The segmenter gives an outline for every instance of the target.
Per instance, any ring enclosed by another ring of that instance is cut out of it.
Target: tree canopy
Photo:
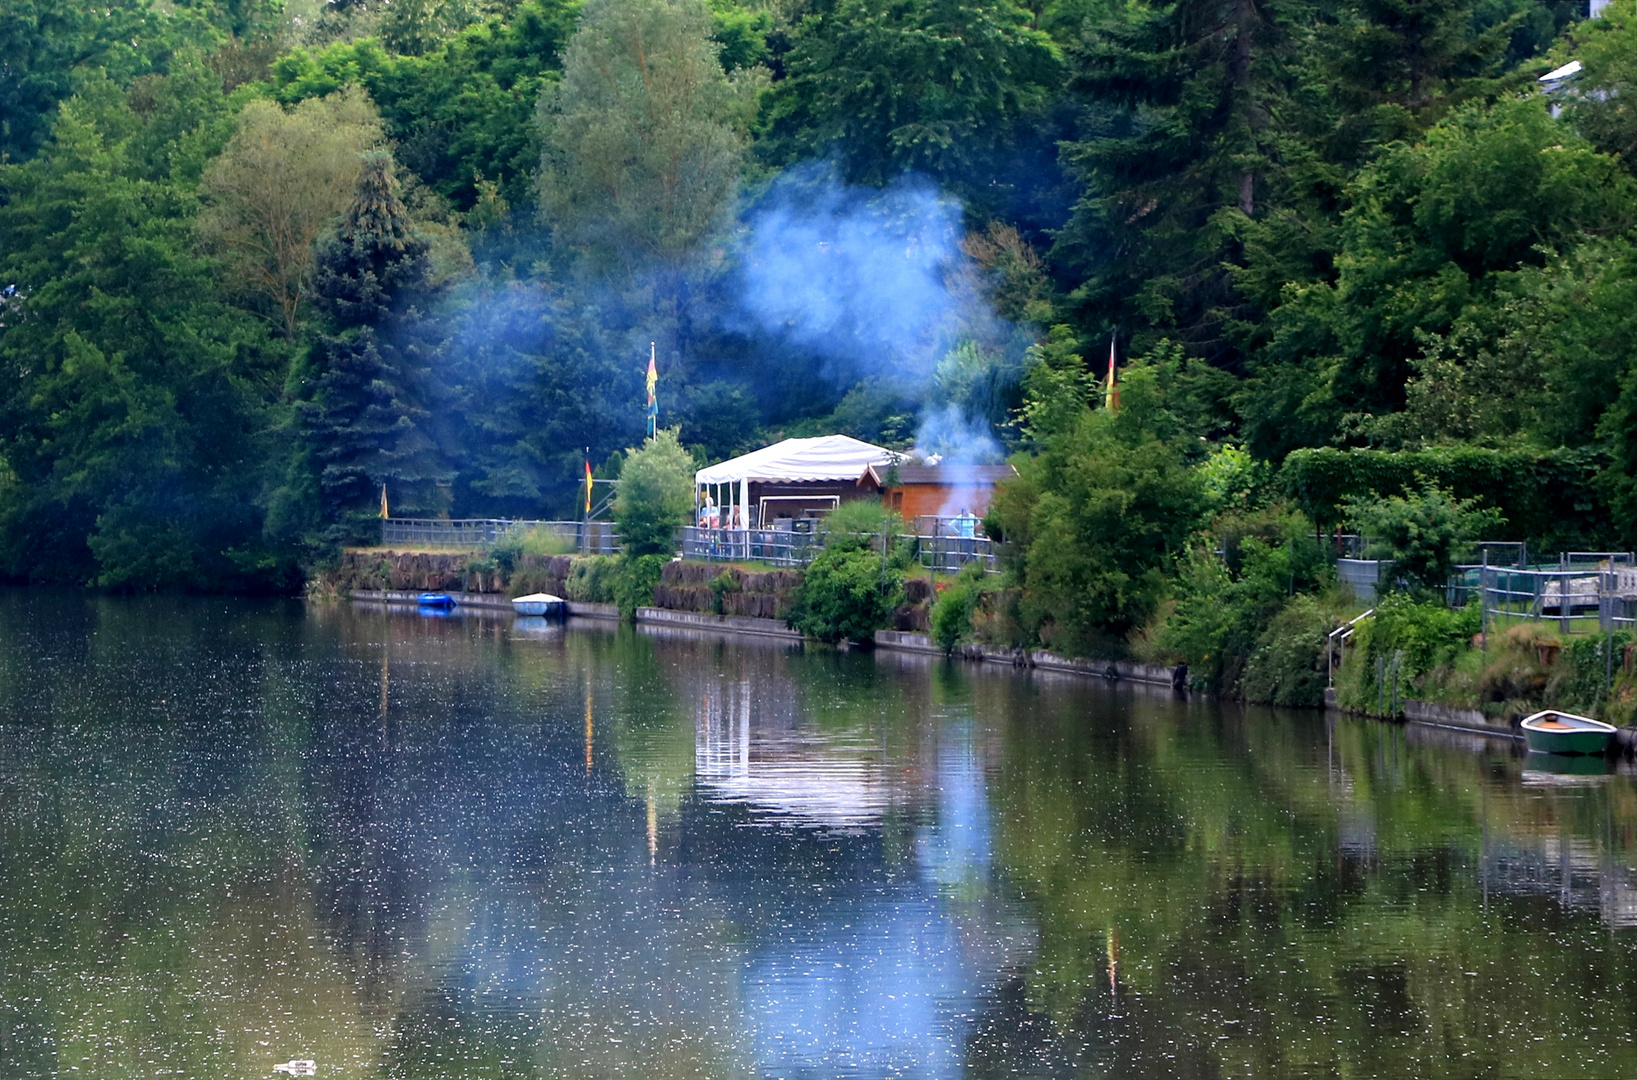
[[[603,464],[642,442],[647,357],[657,358],[662,425],[678,424],[677,452],[705,461],[787,436],[844,432],[895,446],[1017,462],[1020,480],[995,505],[1027,603],[1013,615],[1085,643],[1139,626],[1188,573],[1191,529],[1275,496],[1296,513],[1336,461],[1461,462],[1525,471],[1520,492],[1568,485],[1506,518],[1541,543],[1637,544],[1636,131],[1628,111],[1637,0],[1615,0],[1597,18],[1571,0],[1180,0],[1176,2],[868,0],[585,0],[296,5],[250,0],[22,3],[0,12],[0,363],[0,567],[7,576],[139,588],[282,581],[369,529],[382,487],[404,512],[552,517],[578,514],[584,457]],[[1102,407],[1110,344],[1130,386],[1120,411]],[[1429,478],[1464,501],[1477,490],[1440,464]],[[1306,510],[1317,529],[1341,520],[1333,500]],[[1545,87],[1538,76],[1574,59],[1582,71]],[[1394,474],[1389,499],[1421,489]]]

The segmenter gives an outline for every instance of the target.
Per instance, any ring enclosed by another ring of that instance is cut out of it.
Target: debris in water
[[[273,1068],[275,1073],[286,1073],[292,1076],[316,1076],[317,1066],[316,1060],[308,1059],[296,1059],[284,1063],[276,1064]]]

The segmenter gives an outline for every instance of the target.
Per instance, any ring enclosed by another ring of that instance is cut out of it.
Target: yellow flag
[[[1120,402],[1116,371],[1115,338],[1111,336],[1107,381],[1105,393],[1105,408],[1111,411],[1117,410]]]

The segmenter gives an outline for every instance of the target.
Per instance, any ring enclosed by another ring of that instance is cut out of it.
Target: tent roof
[[[781,482],[858,480],[870,465],[891,461],[897,457],[892,451],[843,435],[821,437],[788,439],[696,472],[696,484],[732,483],[747,479],[754,482]]]

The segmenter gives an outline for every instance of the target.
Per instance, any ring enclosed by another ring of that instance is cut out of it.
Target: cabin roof
[[[952,465],[948,464],[930,465],[905,463],[897,465],[898,485],[930,485],[946,487],[988,487],[1017,474],[1012,465]],[[870,476],[877,485],[886,486],[888,466],[872,466]]]

